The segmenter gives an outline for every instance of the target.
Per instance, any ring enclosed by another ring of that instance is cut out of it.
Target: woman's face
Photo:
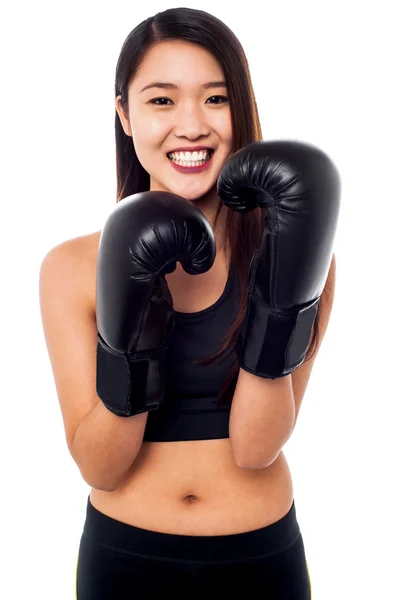
[[[197,45],[182,40],[172,40],[159,43],[149,49],[129,87],[128,96],[129,115],[125,115],[120,106],[120,95],[116,100],[116,107],[126,134],[131,135],[139,161],[150,176],[150,190],[162,190],[180,195],[190,201],[202,197],[215,186],[221,168],[231,154],[232,140],[231,114],[226,85],[219,83],[225,81],[222,69],[212,54]],[[183,147],[192,148],[196,146],[212,148],[214,152],[208,168],[201,172],[183,173],[176,170],[167,154],[176,149]],[[171,87],[152,87],[143,91],[144,87],[160,82]],[[220,82],[214,86],[205,89],[204,85],[212,82]]]

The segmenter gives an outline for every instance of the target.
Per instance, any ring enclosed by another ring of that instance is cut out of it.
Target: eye
[[[157,106],[165,106],[168,104],[161,103],[163,104],[158,104],[159,101],[163,100],[170,101],[170,99],[165,97],[160,97],[152,99],[148,102]],[[222,99],[222,102],[218,102],[213,104],[221,104],[227,102],[228,102],[228,98],[225,96],[219,95],[215,95],[211,97],[207,100],[215,99],[214,98]]]
[[[219,95],[215,95],[210,98],[210,99],[213,98],[217,98],[222,99],[222,102],[221,103],[227,102],[228,100],[229,99],[225,96]],[[220,104],[220,102],[216,103],[219,104]]]
[[[168,98],[160,97],[161,98],[156,98],[149,101],[149,103],[154,104],[158,105],[157,106],[161,106],[165,104],[163,104],[159,105],[160,104],[155,104],[160,100],[169,100]]]

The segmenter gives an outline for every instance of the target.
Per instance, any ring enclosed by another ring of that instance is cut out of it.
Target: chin
[[[184,187],[183,189],[179,189],[179,187],[173,188],[166,188],[164,189],[170,193],[178,195],[184,198],[188,201],[193,202],[199,201],[205,199],[205,198],[209,192],[209,190],[198,192],[189,192],[184,190]]]
[[[182,196],[187,200],[190,202],[195,203],[202,203],[207,200],[207,198],[209,193],[209,189],[208,191],[199,195],[198,194],[184,195]]]
[[[175,182],[168,186],[166,183],[156,185],[154,192],[156,189],[160,189],[169,193],[175,194],[180,196],[191,202],[198,202],[206,200],[208,195],[212,194],[216,188],[217,181],[215,181],[209,187],[209,183],[205,188],[203,183],[199,188],[193,190],[193,187],[175,183]]]

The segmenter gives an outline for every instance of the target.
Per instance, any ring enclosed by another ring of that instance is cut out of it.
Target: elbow
[[[230,431],[230,440],[233,459],[238,468],[249,470],[255,470],[267,468],[276,460],[283,448],[283,444],[268,444],[263,447],[259,444],[238,444],[237,440],[233,440]]]
[[[102,479],[97,477],[89,476],[80,469],[80,472],[83,479],[88,486],[94,489],[107,492],[112,492],[116,490],[119,484],[114,482],[107,479]]]
[[[250,462],[236,461],[237,466],[241,469],[248,470],[252,470],[263,469],[269,467],[274,461],[274,459],[270,461],[258,462]]]
[[[118,474],[109,468],[101,468],[97,462],[90,462],[82,457],[77,456],[76,450],[73,447],[70,451],[72,457],[80,472],[81,477],[88,486],[94,489],[102,491],[111,492],[115,491],[119,486],[124,475]]]
[[[114,477],[112,478],[96,469],[88,469],[86,465],[82,464],[82,461],[78,461],[74,455],[72,454],[75,463],[79,469],[82,478],[88,486],[94,489],[102,491],[110,492],[115,491],[118,486],[120,482],[116,482]]]
[[[118,486],[116,485],[107,485],[101,484],[103,485],[90,485],[90,487],[96,490],[98,490],[108,492],[112,492],[116,490]]]
[[[277,458],[280,453],[280,450],[277,454],[272,457],[259,457],[253,458],[246,456],[234,457],[237,466],[242,469],[248,470],[252,470],[263,469],[269,467]]]

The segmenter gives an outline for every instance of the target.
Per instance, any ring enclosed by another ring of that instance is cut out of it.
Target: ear
[[[121,104],[121,97],[119,94],[115,100],[115,107],[120,119],[122,127],[126,135],[132,137],[132,133],[131,129],[130,122],[127,116],[126,116]]]

